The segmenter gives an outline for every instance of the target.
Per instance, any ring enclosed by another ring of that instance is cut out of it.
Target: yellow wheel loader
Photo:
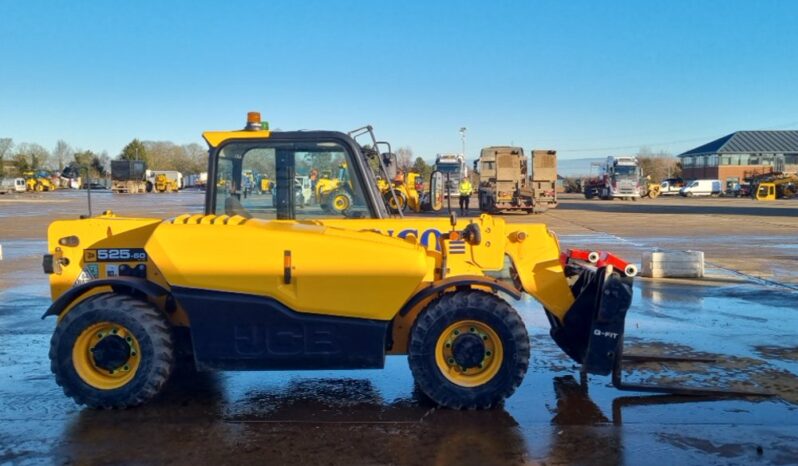
[[[109,211],[94,217],[53,222],[48,229],[48,252],[42,264],[49,277],[53,302],[45,314],[57,319],[49,353],[56,382],[78,403],[103,409],[136,406],[156,396],[171,375],[178,354],[189,354],[196,370],[273,370],[382,368],[387,355],[405,355],[420,390],[440,405],[452,408],[482,409],[497,406],[517,389],[528,368],[531,349],[526,327],[512,305],[525,291],[541,302],[550,323],[552,339],[588,373],[617,373],[622,347],[625,315],[632,299],[632,268],[611,255],[561,253],[556,235],[543,224],[509,224],[487,215],[468,221],[451,218],[390,218],[364,151],[352,135],[330,131],[271,132],[261,126],[259,114],[250,114],[245,130],[203,133],[210,148],[205,212],[165,219],[120,217]],[[320,166],[331,158],[346,160],[351,188],[348,209],[295,208],[296,167]],[[244,196],[227,186],[242,186],[242,173],[253,167],[269,167],[275,175],[274,199],[267,202],[260,196]],[[510,281],[493,278],[508,262]]]
[[[43,170],[36,171],[30,171],[23,173],[25,179],[26,191],[37,192],[54,191],[56,187],[47,171]]]

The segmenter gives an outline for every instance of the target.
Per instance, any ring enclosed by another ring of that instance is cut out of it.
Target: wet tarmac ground
[[[798,295],[791,285],[791,269],[761,277],[723,265],[709,269],[717,279],[705,282],[636,280],[633,305],[627,318],[626,352],[716,358],[716,363],[645,363],[624,374],[629,381],[768,391],[776,397],[702,400],[617,391],[604,376],[582,381],[578,370],[550,339],[541,306],[528,297],[515,304],[527,324],[532,341],[532,360],[525,381],[501,410],[461,412],[435,408],[416,391],[404,357],[389,357],[384,370],[353,371],[178,373],[159,399],[138,409],[106,412],[82,409],[64,396],[51,375],[47,353],[55,321],[38,319],[49,304],[47,281],[39,266],[45,244],[42,230],[53,216],[74,218],[86,208],[69,193],[57,194],[61,204],[41,196],[26,230],[22,225],[20,203],[0,203],[0,239],[5,257],[0,263],[0,464],[382,464],[798,464]],[[627,204],[586,204],[565,200],[558,210],[531,220],[548,222],[559,234],[564,248],[597,244],[635,258],[652,245],[705,244],[719,251],[726,247],[711,242],[702,229],[693,243],[688,232],[668,234],[664,224],[632,229],[633,217],[603,222],[602,211]],[[183,210],[201,210],[202,198],[197,194],[182,193],[169,196],[95,196],[96,206],[106,204],[123,214],[160,210],[156,215],[170,215]],[[761,260],[762,250],[788,250],[798,248],[790,218],[770,215],[771,226],[758,236],[773,243],[747,255],[749,264]],[[722,254],[707,253],[709,263],[723,262]],[[740,226],[734,236],[755,236]]]

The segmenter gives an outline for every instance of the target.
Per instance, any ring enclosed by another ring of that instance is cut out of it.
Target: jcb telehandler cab
[[[630,305],[633,268],[610,254],[584,255],[560,251],[557,237],[542,224],[510,224],[486,214],[474,220],[437,218],[390,218],[369,164],[378,142],[372,138],[371,150],[365,150],[348,134],[326,131],[270,132],[253,113],[245,130],[203,133],[210,148],[205,213],[164,219],[119,217],[110,212],[86,219],[52,222],[44,268],[50,278],[53,303],[44,316],[58,317],[49,352],[56,381],[76,402],[103,409],[139,405],[156,395],[170,376],[178,349],[189,352],[197,369],[242,370],[355,369],[383,367],[385,355],[406,355],[420,389],[438,404],[454,408],[489,408],[514,393],[527,371],[531,347],[524,324],[510,303],[526,292],[542,303],[551,325],[551,336],[586,372],[608,374],[617,368],[623,338],[625,314]],[[351,201],[345,210],[324,210],[316,203],[297,210],[294,177],[336,168],[347,163]],[[242,174],[246,169],[274,175],[274,192],[242,194]],[[511,282],[491,278],[509,262]]]

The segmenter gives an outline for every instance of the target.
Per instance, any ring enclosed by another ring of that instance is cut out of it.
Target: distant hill
[[[591,174],[591,163],[598,162],[604,162],[607,157],[592,157],[594,158],[562,159],[558,158],[557,165],[558,163],[558,175],[564,177],[576,177],[587,176]],[[593,174],[596,175],[596,168],[593,168]]]

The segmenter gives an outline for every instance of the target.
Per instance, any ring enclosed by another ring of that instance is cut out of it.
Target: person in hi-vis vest
[[[472,194],[473,190],[472,186],[468,178],[463,178],[459,185],[459,195],[460,215],[464,216],[468,215],[469,206],[470,198]]]

